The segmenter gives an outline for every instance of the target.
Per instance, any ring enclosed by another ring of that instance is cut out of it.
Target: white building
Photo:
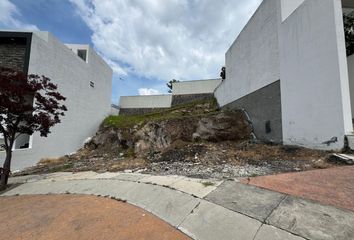
[[[152,112],[157,110],[161,110],[166,109],[179,105],[195,101],[210,99],[214,97],[214,92],[216,88],[223,81],[220,79],[208,79],[204,80],[197,80],[174,82],[172,85],[172,94],[160,95],[134,96],[121,96],[119,104],[119,113],[127,115],[142,114]]]
[[[260,6],[238,37],[226,53],[226,80],[215,90],[215,95],[220,105],[226,108],[244,108],[249,114],[254,126],[256,136],[261,139],[285,144],[306,146],[311,148],[340,150],[345,144],[345,137],[353,134],[352,115],[354,111],[354,56],[346,56],[345,42],[343,26],[343,13],[348,14],[354,11],[354,0],[263,0]]]
[[[40,137],[38,133],[29,136],[23,135],[16,140],[12,162],[12,170],[17,170],[36,164],[40,159],[57,157],[74,152],[83,146],[84,141],[95,133],[104,118],[110,114],[111,106],[112,70],[105,62],[92,48],[87,45],[79,45],[71,44],[65,45],[60,42],[48,32],[0,32],[0,66],[10,67],[30,73],[47,76],[51,78],[52,82],[58,85],[58,91],[68,99],[64,103],[68,109],[61,121],[61,123],[52,128],[47,138]],[[0,162],[4,160],[5,156],[5,152],[0,152]]]

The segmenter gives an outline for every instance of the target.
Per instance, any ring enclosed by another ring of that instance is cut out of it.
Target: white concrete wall
[[[283,21],[295,11],[305,0],[281,0],[281,9],[282,21]]]
[[[200,80],[188,81],[184,81],[173,83],[172,88],[172,95],[196,94],[213,93],[215,89],[219,86],[222,81],[222,79],[211,79],[207,80]]]
[[[78,55],[78,50],[86,50],[87,52],[87,57],[88,55],[90,50],[90,46],[86,44],[66,44],[64,45],[68,47],[68,48],[74,52],[74,54]],[[86,59],[86,62],[88,62],[88,59]]]
[[[119,108],[117,107],[111,106],[111,108],[110,115],[116,116],[114,115],[119,115]]]
[[[172,97],[172,95],[149,95],[147,96],[122,96],[121,95],[119,104],[120,108],[167,108],[171,107]]]
[[[41,138],[37,132],[32,137],[32,149],[15,150],[13,155],[12,170],[16,170],[36,164],[42,158],[46,158],[57,157],[74,152],[83,146],[84,140],[93,135],[97,130],[104,118],[110,113],[111,101],[111,91],[112,71],[108,65],[97,55],[93,49],[89,49],[88,54],[88,61],[85,62],[72,52],[68,47],[61,43],[50,34],[41,32],[33,34],[29,67],[29,73],[42,74],[52,79],[52,81],[58,85],[58,91],[67,98],[65,104],[68,110],[61,123],[55,126],[47,138]],[[90,87],[90,81],[95,82],[95,88]],[[0,153],[0,159],[4,160],[4,153]]]
[[[325,149],[339,149],[343,147],[345,134],[352,132],[351,113],[347,67],[345,51],[341,1],[337,0],[306,0],[301,6],[280,25],[279,41],[280,45],[281,90],[282,102],[283,140],[285,144],[303,145],[307,147]],[[323,143],[337,137],[338,141],[328,146]]]
[[[351,102],[351,107],[352,115],[354,112],[354,55],[352,55],[347,58],[348,65],[349,81],[350,92]],[[353,119],[353,116],[352,117]]]
[[[227,52],[226,55],[226,80],[216,89],[215,94],[219,104],[223,106],[246,95],[272,83],[280,79],[279,59],[278,48],[278,25],[281,17],[279,0],[264,0],[256,12]]]

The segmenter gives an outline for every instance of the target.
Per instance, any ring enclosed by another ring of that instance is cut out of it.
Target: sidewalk
[[[75,174],[67,173],[59,173],[40,176],[29,176],[10,180],[14,182],[26,182],[18,187],[7,192],[3,196],[42,194],[65,194],[65,193],[108,196],[124,200],[153,214],[187,235],[193,239],[205,240],[228,239],[253,240],[298,240],[303,239],[324,240],[328,239],[345,240],[354,240],[354,212],[325,205],[276,192],[271,191],[233,181],[201,180],[175,176],[154,176],[138,174],[110,173],[98,174],[91,172],[84,172]]]
[[[0,198],[0,219],[3,224],[0,224],[0,233],[8,239],[15,240],[29,239],[42,240],[85,240],[89,239],[110,240],[120,240],[124,239],[141,240],[149,239],[160,240],[170,239],[179,240],[189,240],[190,238],[158,218],[143,210],[129,204],[101,197],[78,195],[25,195],[27,196],[5,197]]]
[[[308,171],[296,173],[281,174],[272,176],[267,176],[251,178],[249,181],[245,180],[243,182],[256,186],[279,192],[285,193],[287,194],[317,201],[323,204],[326,204],[354,211],[354,166],[346,166],[320,170]]]

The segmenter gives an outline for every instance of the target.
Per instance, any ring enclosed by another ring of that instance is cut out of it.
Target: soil
[[[105,154],[97,154],[97,152],[84,149],[73,155],[55,159],[42,160],[38,165],[15,175],[37,174],[61,171],[70,171],[74,172],[91,170],[98,172],[104,172],[108,171],[115,172],[120,171],[146,173],[157,175],[181,175],[190,177],[203,178],[230,179],[241,177],[250,177],[268,175],[280,173],[305,171],[307,170],[328,168],[341,165],[342,164],[330,161],[330,152],[314,150],[290,146],[259,144],[247,141],[239,142],[230,141],[214,143],[210,142],[192,143],[177,141],[172,145],[162,151],[151,152],[146,158],[136,158],[132,156],[119,155],[115,157]]]
[[[329,168],[341,164],[330,161],[331,152],[312,150],[303,148],[278,145],[269,145],[254,142],[250,125],[243,111],[218,111],[214,101],[208,102],[191,104],[160,113],[138,116],[112,116],[106,119],[97,133],[76,154],[55,159],[42,159],[38,165],[15,175],[37,174],[64,171],[76,172],[81,171],[112,172],[121,171],[146,173],[160,175],[182,175],[190,177],[225,179],[244,177],[251,177],[281,173],[303,171],[315,169]]]

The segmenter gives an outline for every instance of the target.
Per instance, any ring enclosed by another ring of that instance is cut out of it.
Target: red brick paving
[[[321,203],[347,209],[354,211],[354,166],[346,166],[320,170],[316,170],[297,173],[291,173],[268,176],[256,177],[249,180],[243,180],[242,182],[264,188],[283,193],[317,201]]]
[[[0,197],[0,236],[5,237],[4,239],[19,240],[29,239],[44,240],[116,240],[188,240],[189,238],[171,226],[149,213],[141,209],[128,204],[109,199],[90,196],[68,195],[36,195],[30,196]]]

